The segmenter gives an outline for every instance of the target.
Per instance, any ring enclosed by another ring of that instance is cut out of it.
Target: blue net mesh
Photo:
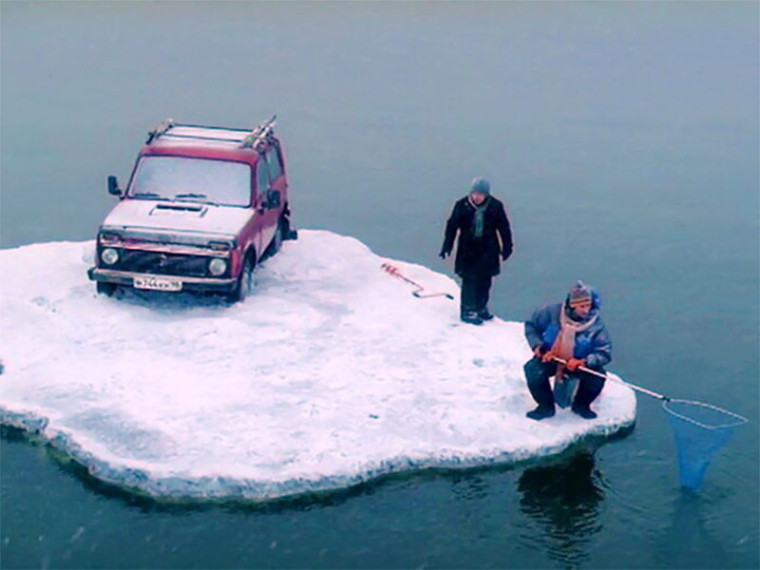
[[[679,460],[679,472],[681,486],[694,490],[700,489],[706,469],[714,453],[730,440],[737,428],[747,422],[746,418],[720,408],[699,402],[673,399],[664,401],[663,407],[667,413],[673,432]]]

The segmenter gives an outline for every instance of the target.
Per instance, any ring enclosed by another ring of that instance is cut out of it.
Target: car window
[[[271,146],[266,153],[266,157],[270,173],[271,180],[273,181],[279,178],[283,173],[281,161],[278,150],[275,146]]]
[[[234,206],[249,206],[251,201],[251,168],[246,163],[206,159],[168,156],[143,156],[140,160],[128,194],[131,198],[140,199],[201,202]]]
[[[257,191],[259,195],[263,194],[269,189],[270,185],[269,178],[269,174],[267,164],[265,160],[263,160],[263,156],[260,156],[259,161],[258,159],[256,168],[257,174]]]

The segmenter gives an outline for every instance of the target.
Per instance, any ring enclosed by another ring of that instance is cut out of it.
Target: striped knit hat
[[[592,301],[592,289],[580,280],[569,290],[567,300],[570,305],[584,301]]]

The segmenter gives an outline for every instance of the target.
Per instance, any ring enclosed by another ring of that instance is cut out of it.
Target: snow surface
[[[0,331],[5,372],[0,378],[0,422],[40,434],[103,480],[162,498],[228,498],[257,500],[350,486],[388,473],[414,469],[504,464],[558,453],[586,435],[611,435],[635,422],[636,397],[628,387],[609,381],[594,406],[600,417],[588,422],[563,409],[552,419],[534,423],[523,415],[534,406],[525,384],[521,366],[531,356],[519,323],[495,320],[480,327],[458,324],[458,285],[450,278],[421,266],[380,258],[357,240],[329,232],[301,230],[298,241],[285,243],[281,252],[257,269],[257,291],[242,304],[229,306],[219,300],[180,294],[151,294],[127,291],[117,299],[98,295],[85,274],[93,259],[94,242],[37,244],[0,251]],[[451,292],[457,299],[413,297],[411,286],[379,269],[387,261],[430,291]]]

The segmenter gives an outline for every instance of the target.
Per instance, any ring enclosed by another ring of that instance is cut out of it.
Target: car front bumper
[[[237,278],[214,278],[181,276],[179,275],[149,274],[92,267],[88,270],[88,276],[90,280],[95,281],[133,287],[136,279],[155,279],[167,281],[178,281],[182,283],[182,291],[216,292],[225,293],[233,292],[237,284]]]

